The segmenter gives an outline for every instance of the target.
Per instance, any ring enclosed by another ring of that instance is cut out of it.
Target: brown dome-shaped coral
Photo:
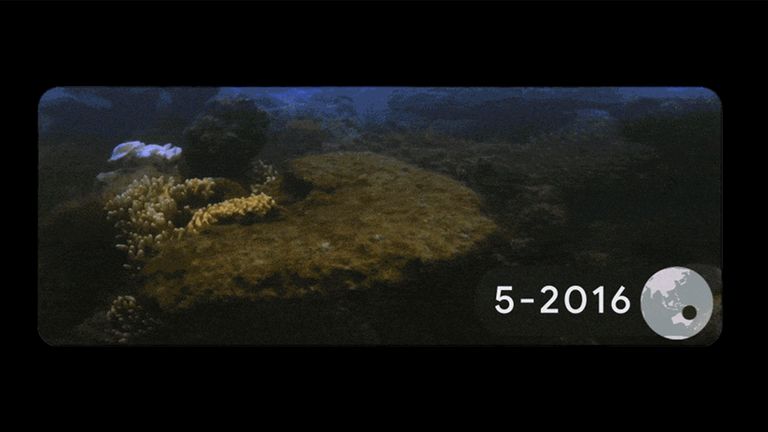
[[[392,158],[368,153],[335,153],[301,158],[290,163],[283,184],[287,195],[296,197],[293,202],[278,202],[282,207],[279,218],[248,224],[213,225],[198,235],[188,236],[165,245],[160,255],[149,261],[142,273],[147,279],[142,292],[166,310],[183,309],[196,304],[232,299],[247,300],[300,298],[310,294],[334,294],[407,282],[411,273],[426,265],[448,262],[474,252],[496,229],[496,225],[481,213],[479,198],[471,190],[448,177],[420,169]]]

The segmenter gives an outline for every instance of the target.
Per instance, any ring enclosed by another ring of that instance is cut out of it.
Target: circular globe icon
[[[702,276],[690,269],[683,267],[669,267],[655,273],[646,283],[641,295],[641,310],[643,317],[650,328],[659,335],[672,340],[682,340],[687,339],[699,333],[707,324],[711,318],[713,307],[713,296],[709,286]]]

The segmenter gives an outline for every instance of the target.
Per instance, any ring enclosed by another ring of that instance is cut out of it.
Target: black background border
[[[178,390],[225,383],[247,386],[274,378],[281,388],[296,378],[338,387],[338,378],[353,378],[340,385],[395,391],[412,401],[408,387],[490,402],[483,409],[516,397],[541,406],[587,413],[586,424],[600,428],[603,413],[622,414],[627,427],[639,427],[653,411],[654,399],[665,399],[664,385],[691,397],[677,399],[675,411],[700,413],[682,420],[688,427],[705,427],[713,418],[744,422],[744,427],[765,423],[768,404],[768,338],[766,268],[766,124],[768,37],[766,3],[619,3],[461,4],[457,3],[379,4],[306,3],[266,4],[180,2],[140,4],[37,3],[2,5],[6,25],[0,32],[10,44],[5,58],[13,104],[6,102],[15,142],[25,142],[29,164],[34,165],[38,98],[50,87],[65,85],[218,85],[611,86],[705,86],[719,94],[729,129],[723,167],[728,179],[729,243],[724,256],[725,317],[722,338],[712,347],[643,347],[347,348],[81,349],[48,347],[37,337],[33,289],[24,309],[23,339],[40,362],[32,374],[56,388],[57,397],[91,380],[96,387],[120,370],[130,378],[142,378]],[[490,396],[499,390],[504,399]]]

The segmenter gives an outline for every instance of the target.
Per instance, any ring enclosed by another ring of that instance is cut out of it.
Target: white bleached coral
[[[179,172],[176,163],[181,157],[182,149],[169,143],[164,145],[154,144],[145,144],[139,141],[130,141],[119,144],[115,147],[108,161],[112,164],[121,167],[113,171],[99,173],[96,177],[97,182],[108,189],[127,185],[127,183],[145,173],[155,176],[163,174],[168,175],[175,175]]]
[[[186,201],[197,199],[202,202],[213,196],[215,183],[212,178],[190,179],[178,184],[174,177],[161,176],[152,178],[145,176],[130,184],[126,190],[110,199],[105,206],[108,219],[116,221],[115,225],[121,232],[119,236],[124,241],[116,245],[118,249],[126,251],[130,260],[135,261],[144,259],[157,250],[161,244],[175,236],[181,236],[184,228],[177,228],[174,223],[180,212],[193,211],[192,207],[181,205]]]
[[[177,160],[181,157],[182,149],[174,146],[170,143],[162,145],[154,144],[145,144],[139,141],[130,141],[118,145],[114,148],[111,156],[108,162],[141,160],[156,161],[164,161],[173,162]]]
[[[188,232],[199,233],[202,229],[225,219],[236,218],[241,218],[247,215],[253,215],[259,217],[265,216],[276,204],[273,198],[263,193],[259,193],[242,198],[235,198],[218,203],[209,205],[195,212],[186,229]]]

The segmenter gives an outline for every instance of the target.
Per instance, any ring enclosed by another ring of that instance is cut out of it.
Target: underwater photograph
[[[685,283],[679,271],[670,288],[658,288],[660,306],[675,313],[669,328],[690,330],[686,344],[712,344],[722,328],[722,111],[718,95],[702,87],[54,87],[43,94],[38,105],[38,336],[52,346],[392,345],[664,345],[676,338],[649,326],[644,293],[663,269],[684,268],[711,288],[706,310],[689,310],[675,294]]]

